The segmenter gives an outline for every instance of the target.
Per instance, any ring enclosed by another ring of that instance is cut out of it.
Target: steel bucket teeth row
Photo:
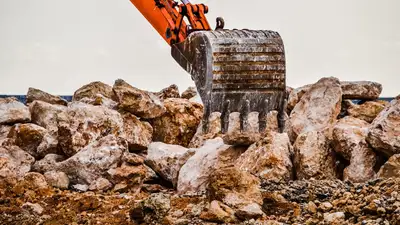
[[[262,132],[266,127],[266,116],[270,110],[275,110],[279,112],[279,127],[283,130],[283,116],[286,106],[286,92],[285,59],[283,42],[279,34],[273,31],[235,30],[219,30],[217,31],[202,31],[191,33],[184,42],[174,45],[171,53],[174,58],[184,69],[190,73],[204,104],[203,131],[207,130],[208,118],[212,112],[221,112],[221,126],[223,134],[227,131],[229,124],[229,115],[233,112],[240,112],[240,128],[245,132],[248,121],[248,113],[253,112],[259,112],[259,131]]]
[[[246,132],[250,130],[249,121],[249,114],[253,112],[250,111],[250,101],[246,100],[242,107],[241,111],[239,111],[240,125],[240,131]],[[230,109],[230,100],[226,100],[220,116],[221,126],[221,133],[224,134],[228,132],[230,117],[231,113],[233,113]],[[263,133],[267,128],[267,115],[270,110],[264,110],[260,109],[260,111],[257,111],[258,115],[258,132]],[[280,132],[283,132],[285,125],[285,110],[287,106],[287,99],[284,99],[283,107],[278,112],[277,121],[278,119],[278,127]],[[209,120],[212,112],[208,111],[204,111],[204,116],[202,122],[202,129],[203,133],[208,133]],[[269,104],[268,100],[266,100],[264,106],[267,108]]]

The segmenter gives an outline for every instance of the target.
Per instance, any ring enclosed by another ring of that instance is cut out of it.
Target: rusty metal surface
[[[203,125],[203,129],[207,130],[208,117],[213,112],[221,112],[221,122],[223,134],[227,130],[230,112],[241,112],[241,129],[246,127],[248,112],[259,112],[259,123],[260,133],[266,128],[265,122],[266,114],[272,110],[280,111],[280,127],[283,128],[283,109],[285,105],[286,80],[285,73],[285,55],[283,42],[278,32],[259,30],[218,30],[216,31],[200,31],[192,33],[185,41],[172,47],[172,55],[183,68],[190,73],[195,83],[205,107]]]

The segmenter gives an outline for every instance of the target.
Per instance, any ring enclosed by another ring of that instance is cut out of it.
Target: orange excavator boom
[[[141,13],[150,23],[164,39],[170,45],[184,41],[190,32],[202,30],[211,30],[205,15],[208,11],[208,7],[203,4],[191,4],[189,1],[185,0],[180,4],[171,0],[130,0]],[[184,21],[185,17],[189,24]]]
[[[171,47],[171,55],[181,67],[191,74],[204,105],[203,132],[207,132],[210,114],[216,112],[221,113],[221,133],[227,132],[229,125],[229,117],[232,112],[240,112],[240,129],[246,132],[249,128],[248,116],[250,112],[258,112],[259,132],[265,131],[267,125],[266,120],[269,111],[277,110],[280,130],[283,131],[284,125],[284,116],[286,105],[286,89],[285,58],[283,42],[280,36],[277,32],[265,30],[228,30],[224,29],[224,22],[222,18],[218,17],[215,31],[211,29],[205,15],[208,11],[208,7],[203,4],[192,4],[187,0],[183,0],[179,3],[172,0],[130,0]]]

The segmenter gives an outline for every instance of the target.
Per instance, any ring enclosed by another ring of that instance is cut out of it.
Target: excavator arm
[[[130,0],[141,13],[151,24],[164,39],[170,45],[184,41],[190,32],[202,30],[211,30],[211,29],[205,15],[208,11],[208,7],[203,4],[191,4],[188,0],[184,0],[182,4],[178,4],[177,2],[170,0]],[[189,24],[186,24],[185,17]]]
[[[249,112],[258,112],[259,132],[265,131],[267,125],[266,120],[268,112],[274,110],[278,111],[279,128],[283,132],[284,124],[284,117],[286,105],[286,89],[285,56],[283,41],[277,32],[265,30],[227,30],[223,29],[224,23],[223,18],[217,18],[217,25],[215,30],[211,29],[205,15],[208,11],[208,7],[203,4],[192,4],[187,0],[182,0],[181,4],[171,0],[130,0],[171,47],[171,54],[178,64],[190,74],[195,83],[204,105],[203,132],[207,132],[210,114],[214,112],[221,112],[221,133],[227,133],[229,125],[229,117],[232,112],[240,112],[240,129],[245,132],[250,128],[248,118]]]

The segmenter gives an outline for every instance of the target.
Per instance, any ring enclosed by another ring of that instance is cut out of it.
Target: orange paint
[[[205,16],[205,14],[208,9],[205,5],[201,4],[197,5],[187,4],[174,5],[173,0],[158,0],[158,4],[156,4],[157,0],[130,0],[133,4],[148,21],[153,27],[164,39],[170,45],[176,42],[181,42],[185,40],[187,36],[187,25],[183,19],[185,16],[188,20],[192,30],[210,30],[210,27]]]

